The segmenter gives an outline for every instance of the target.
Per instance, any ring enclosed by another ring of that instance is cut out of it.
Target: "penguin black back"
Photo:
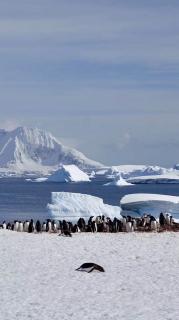
[[[88,273],[93,272],[91,271],[97,270],[95,271],[105,272],[104,268],[101,266],[97,264],[93,263],[85,263],[83,264],[78,268],[75,270],[80,271],[84,271]]]

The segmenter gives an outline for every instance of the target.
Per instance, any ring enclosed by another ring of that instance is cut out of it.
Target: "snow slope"
[[[61,164],[74,164],[84,169],[100,168],[101,164],[98,163],[87,158],[80,152],[74,149],[66,147],[60,143],[57,139],[47,132],[42,130],[29,128],[25,127],[19,127],[12,131],[0,130],[0,168],[8,170],[8,171],[23,172],[27,171],[28,172],[44,171],[53,170]]]
[[[137,193],[139,194],[129,194],[123,197],[120,202],[120,207],[121,205],[122,210],[129,211],[134,211],[140,214],[149,213],[147,214],[152,214],[155,216],[159,216],[160,212],[167,212],[171,214],[178,214],[179,212],[179,197],[173,196],[164,195],[156,194],[143,194]]]
[[[47,178],[47,181],[60,182],[85,182],[83,181],[89,182],[90,180],[87,174],[74,165],[62,165],[60,168]]]
[[[95,216],[104,215],[111,218],[117,217],[120,219],[121,217],[120,212],[121,208],[117,206],[113,206],[105,204],[102,199],[97,197],[85,194],[74,193],[64,192],[52,192],[52,204],[48,204],[48,208],[50,213],[53,219],[66,219],[70,221],[76,222],[80,217],[87,219],[91,216]]]
[[[87,320],[165,320],[177,320],[179,312],[178,298],[179,294],[178,252],[179,244],[179,233],[156,233],[101,234],[76,234],[71,238],[60,237],[52,234],[46,234],[37,235],[0,230],[0,249],[1,253],[0,266],[1,277],[0,282],[0,307],[2,320],[42,320],[70,320],[76,320],[80,319]],[[85,262],[93,262],[103,265],[105,273],[92,273],[78,272],[74,270]]]

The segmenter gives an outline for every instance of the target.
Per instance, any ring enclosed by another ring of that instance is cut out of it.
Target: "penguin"
[[[122,221],[123,229],[122,227],[123,231],[126,231],[126,226],[127,220],[125,216],[123,216]]]
[[[104,268],[97,264],[93,263],[86,263],[82,264],[78,269],[77,267],[76,271],[83,271],[89,273],[95,270],[95,271],[104,272],[105,272]]]
[[[166,220],[167,225],[170,225],[170,218],[169,214],[166,214],[165,218]]]
[[[37,233],[40,233],[42,230],[41,224],[39,220],[37,220],[35,227]]]
[[[135,218],[132,220],[133,230],[134,231],[138,230],[137,229],[137,222]]]
[[[46,232],[52,232],[52,224],[50,219],[47,220],[46,228]]]
[[[157,221],[152,220],[151,223],[151,230],[153,231],[157,231]]]
[[[47,223],[43,222],[42,227],[42,231],[44,231],[45,233],[46,229],[46,224]]]
[[[34,223],[32,218],[29,224],[28,231],[28,233],[33,233],[34,231]]]
[[[57,224],[53,219],[52,224],[52,231],[56,233],[57,231]]]
[[[7,227],[5,220],[3,223],[3,229],[6,229]]]
[[[20,220],[18,227],[18,230],[16,231],[23,232],[23,224]]]
[[[80,233],[81,232],[79,227],[78,226],[77,224],[77,232]]]
[[[18,231],[19,226],[19,222],[17,221],[15,221],[14,227],[14,231]]]
[[[132,227],[132,223],[131,222],[127,222],[126,225],[126,231],[128,232],[132,232],[133,231]]]
[[[28,232],[28,230],[30,222],[27,220],[24,222],[24,224],[23,228],[25,232]]]
[[[10,222],[9,221],[6,228],[9,230],[12,230],[12,227]]]
[[[72,235],[70,231],[66,230],[64,230],[64,231],[59,233],[59,236],[62,236],[60,235],[68,237],[72,237]]]

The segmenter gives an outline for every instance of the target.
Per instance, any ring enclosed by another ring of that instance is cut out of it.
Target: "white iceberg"
[[[103,199],[93,196],[85,194],[76,193],[62,192],[52,192],[52,199],[51,197],[52,204],[48,204],[48,208],[50,215],[55,219],[66,219],[69,221],[77,221],[81,217],[87,219],[91,216],[99,216],[104,215],[107,217],[113,218],[116,217],[120,219],[122,218],[120,214],[121,208],[117,206],[108,205],[103,202]]]
[[[133,184],[128,182],[124,179],[120,176],[122,175],[118,175],[112,182],[105,183],[104,186],[120,186],[118,187],[127,186],[132,186]]]
[[[157,175],[161,175],[174,172],[177,171],[172,168],[169,169],[157,166],[136,165],[118,165],[120,166],[115,166],[103,168],[101,168],[95,172],[97,176],[102,176],[108,179],[114,179],[120,174],[124,179],[128,179],[133,177],[146,176]]]
[[[114,166],[113,168],[119,172],[121,172],[122,176],[126,179],[132,177],[141,176],[160,175],[164,174],[171,171],[171,169],[167,169],[159,166],[155,166],[137,165],[122,165],[120,166]]]
[[[78,166],[72,165],[62,165],[60,168],[47,178],[47,181],[58,182],[89,182],[90,180],[88,175],[77,167]]]
[[[158,194],[144,194],[140,193],[138,194],[129,194],[123,197],[120,202],[121,209],[125,211],[130,211],[135,212],[141,215],[145,213],[154,215],[155,216],[159,216],[160,212],[166,212],[170,214],[178,214],[179,212],[179,197],[175,196],[162,195]],[[123,212],[120,213],[123,214]]]

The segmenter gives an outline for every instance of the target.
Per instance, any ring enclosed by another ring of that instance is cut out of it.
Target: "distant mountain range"
[[[111,179],[115,178],[119,173],[123,178],[128,179],[134,177],[143,176],[158,175],[176,173],[178,177],[179,171],[175,169],[179,169],[179,165],[174,169],[167,169],[156,166],[136,165],[124,165],[108,167],[103,165],[100,163],[89,159],[82,153],[72,148],[66,147],[57,139],[48,132],[35,128],[19,127],[11,131],[0,129],[0,176],[26,176],[33,175],[38,176],[47,175],[55,171],[62,165],[75,165],[84,171],[91,173],[94,169],[94,174],[97,178],[100,176],[104,178]]]
[[[47,172],[52,171],[59,167],[62,164],[66,165],[69,164],[74,164],[81,169],[86,170],[91,170],[96,169],[102,167],[102,164],[89,159],[82,153],[74,149],[65,146],[48,132],[42,130],[29,128],[25,127],[19,127],[12,131],[8,131],[0,129],[0,172],[6,174],[19,174],[42,173],[46,174]]]

